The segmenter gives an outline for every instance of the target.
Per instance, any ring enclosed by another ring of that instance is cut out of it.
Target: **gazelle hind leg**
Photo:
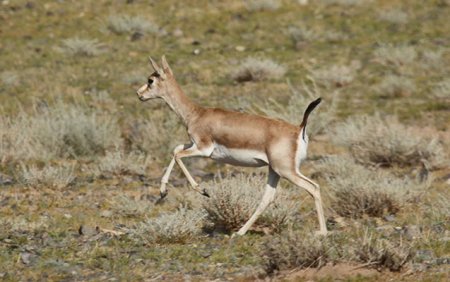
[[[256,210],[251,217],[245,224],[235,235],[244,235],[264,211],[270,203],[274,200],[276,189],[280,176],[269,167],[269,172],[268,181],[265,187],[265,191],[262,199],[259,205]]]
[[[329,232],[327,230],[326,223],[323,208],[321,196],[320,189],[319,185],[315,183],[304,175],[297,171],[297,172],[290,173],[287,175],[282,175],[293,183],[298,186],[304,189],[313,197],[318,217],[319,224],[320,228],[318,234],[321,235],[325,235]]]

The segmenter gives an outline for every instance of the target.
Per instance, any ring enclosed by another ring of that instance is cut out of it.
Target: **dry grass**
[[[382,46],[375,50],[374,54],[375,60],[379,63],[383,65],[389,66],[400,67],[405,66],[411,64],[416,60],[417,56],[417,52],[413,46],[396,46],[387,44]]]
[[[236,68],[233,69],[231,73],[231,77],[238,82],[255,81],[273,80],[281,78],[286,73],[286,69],[282,66],[275,62],[269,59],[247,58]]]
[[[247,10],[254,12],[257,11],[273,11],[278,9],[281,5],[281,1],[279,0],[244,0]]]
[[[364,215],[376,217],[380,217],[387,214],[395,214],[409,201],[426,192],[429,186],[428,182],[421,183],[407,178],[398,178],[386,172],[380,171],[374,171],[356,163],[353,159],[343,156],[334,156],[323,161],[316,167],[325,177],[329,192],[332,207],[335,212],[341,216],[353,218],[362,218]]]
[[[152,22],[144,18],[137,16],[115,15],[111,15],[108,19],[107,25],[108,29],[117,34],[124,34],[126,33],[131,34],[135,33],[148,34],[158,34],[159,30],[158,26]]]
[[[313,70],[311,70],[311,75],[315,80],[319,84],[323,85],[327,87],[341,87],[350,84],[354,80],[355,74],[355,68],[350,66],[340,65],[333,65]]]
[[[174,213],[165,213],[156,218],[151,218],[144,222],[138,225],[134,231],[134,234],[148,244],[161,243],[168,243],[172,244],[177,243],[184,243],[192,239],[198,238],[202,230],[206,216],[203,210],[189,210],[182,208]]]
[[[262,111],[265,115],[285,120],[293,124],[299,124],[302,118],[308,104],[319,97],[323,98],[322,104],[312,113],[308,122],[307,130],[309,135],[313,136],[324,132],[325,128],[336,119],[336,112],[338,101],[338,96],[337,92],[332,93],[330,97],[324,97],[324,94],[320,88],[315,84],[314,80],[310,80],[311,84],[310,85],[303,83],[300,90],[290,85],[291,95],[292,95],[287,105],[283,105],[272,99],[271,99],[263,106],[258,107],[258,110]]]
[[[45,104],[37,105],[34,112],[30,114],[22,110],[15,118],[3,119],[0,123],[4,123],[0,127],[2,131],[2,146],[7,153],[4,157],[15,160],[24,160],[28,159],[43,160],[72,157],[91,156],[104,153],[107,148],[116,147],[121,143],[120,132],[115,118],[85,107],[80,104],[65,104],[62,102],[58,102],[54,105],[50,107]]]
[[[0,80],[3,85],[11,87],[12,86],[17,86],[19,83],[19,75],[14,71],[2,71],[0,74]]]
[[[130,197],[124,195],[120,195],[113,198],[110,202],[111,207],[118,213],[123,216],[128,217],[138,217],[147,214],[151,211],[151,207],[148,201],[143,201],[134,199]]]
[[[432,92],[433,96],[437,98],[444,99],[450,99],[450,79],[447,78],[442,81],[437,83],[433,89]]]
[[[392,9],[387,9],[379,11],[378,16],[379,20],[390,23],[395,24],[404,24],[408,23],[409,17],[407,13],[399,9],[391,8]]]
[[[386,268],[392,271],[400,271],[405,264],[412,259],[413,253],[412,244],[406,240],[400,241],[391,241],[372,234],[367,233],[356,241],[356,246],[354,246],[354,251],[355,259],[371,267],[380,268],[378,269]]]
[[[425,164],[434,167],[442,165],[445,161],[447,157],[439,140],[430,136],[426,136],[419,134],[420,130],[409,127],[402,124],[394,117],[387,117],[383,118],[378,115],[373,116],[360,116],[350,118],[346,121],[335,126],[333,133],[334,138],[331,140],[336,144],[346,146],[357,160],[362,163],[389,166],[395,165],[404,166],[418,165],[425,162]]]
[[[28,186],[35,187],[42,186],[51,187],[59,189],[64,188],[71,184],[75,178],[74,169],[74,165],[68,164],[57,166],[48,165],[42,168],[33,165],[27,166],[22,164],[20,174],[18,178],[23,183]]]
[[[61,47],[56,48],[61,52],[68,55],[75,56],[85,56],[87,57],[96,56],[104,52],[104,46],[96,39],[85,39],[76,37],[74,38],[63,39]]]
[[[408,78],[395,75],[389,75],[384,77],[382,81],[375,87],[375,91],[380,95],[384,97],[407,97],[414,93],[416,86],[412,80]]]
[[[107,152],[105,156],[98,159],[97,162],[97,167],[94,171],[94,175],[98,176],[103,175],[121,175],[128,174],[141,175],[145,175],[146,171],[148,165],[150,160],[145,154],[137,152],[133,152],[127,153],[119,149],[114,150],[116,151]]]
[[[206,183],[204,187],[211,197],[204,200],[203,206],[207,213],[209,219],[214,225],[218,229],[226,231],[236,231],[243,226],[245,222],[249,219],[256,209],[262,198],[265,185],[265,178],[260,175],[256,176],[251,176],[240,174],[235,177],[228,177],[210,183]],[[258,219],[253,227],[267,227],[274,231],[280,231],[293,220],[296,211],[297,203],[289,199],[288,195],[286,195],[286,191],[278,191],[275,200]]]
[[[326,237],[317,237],[311,234],[295,232],[289,229],[289,231],[276,236],[270,237],[265,241],[263,248],[263,255],[264,266],[267,273],[271,274],[277,271],[296,268],[296,269],[309,268],[319,268],[325,265],[330,259],[330,253],[331,245],[329,241]]]

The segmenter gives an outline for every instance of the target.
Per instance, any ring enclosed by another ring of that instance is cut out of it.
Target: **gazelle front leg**
[[[189,147],[190,145],[180,145],[176,146],[173,152],[173,156],[161,180],[160,192],[160,196],[162,200],[168,193],[166,185],[168,182],[169,178],[174,166],[175,162],[175,154],[176,154],[184,149]]]
[[[198,185],[189,172],[180,158],[186,157],[199,156],[208,156],[208,152],[203,151],[199,150],[195,144],[188,144],[186,145],[179,145],[174,149],[173,153],[173,157],[163,176],[161,180],[161,184],[160,191],[161,199],[165,197],[168,193],[166,185],[168,182],[171,172],[173,169],[175,162],[179,165],[187,179],[190,184],[194,190],[204,195],[210,197],[205,191],[201,191],[198,189]]]

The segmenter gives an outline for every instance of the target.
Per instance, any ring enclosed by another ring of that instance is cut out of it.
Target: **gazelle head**
[[[164,55],[161,60],[162,68],[150,57],[150,63],[154,71],[148,78],[147,83],[143,85],[137,90],[137,94],[140,100],[143,101],[156,98],[163,98],[168,93],[169,87],[173,81],[173,74],[171,69]]]

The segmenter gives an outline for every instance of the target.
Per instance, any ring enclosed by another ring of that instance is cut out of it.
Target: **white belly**
[[[268,159],[265,153],[260,151],[244,149],[229,149],[219,144],[214,144],[214,149],[211,155],[211,158],[217,161],[234,165],[243,166],[253,167],[257,167],[264,166],[268,164]]]

